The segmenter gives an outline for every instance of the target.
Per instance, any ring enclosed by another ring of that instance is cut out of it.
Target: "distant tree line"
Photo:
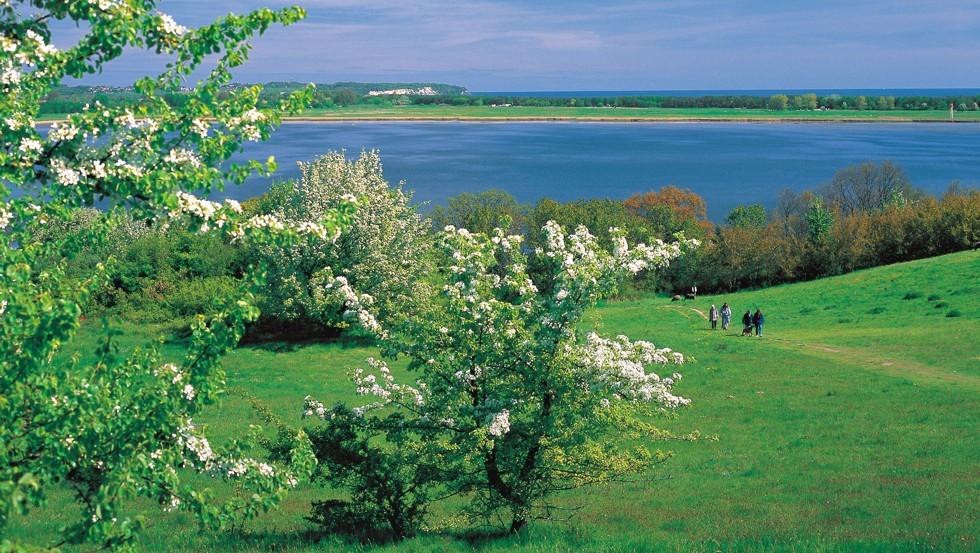
[[[768,97],[745,95],[710,95],[694,97],[680,96],[626,96],[604,97],[560,98],[510,96],[419,96],[409,98],[410,103],[417,105],[503,105],[537,107],[611,107],[634,108],[720,108],[786,110],[815,110],[819,109],[852,110],[946,110],[952,103],[957,110],[980,110],[980,96],[967,95],[939,97],[917,96],[846,96],[838,95],[818,96],[813,93],[795,95],[776,94]]]
[[[503,105],[533,107],[679,108],[763,109],[776,111],[837,110],[947,110],[951,104],[959,111],[980,110],[980,95],[967,95],[938,97],[922,96],[846,96],[836,94],[823,96],[812,93],[795,95],[777,94],[768,97],[747,95],[663,96],[628,96],[575,98],[510,96],[486,96],[468,95],[463,87],[434,83],[346,83],[318,84],[310,105],[315,108],[355,105],[423,105],[478,106]],[[73,113],[81,111],[85,105],[97,101],[108,107],[133,104],[139,100],[139,94],[128,88],[76,86],[56,88],[46,99],[41,108],[41,114]],[[260,94],[260,105],[269,106],[301,87],[300,83],[268,83]],[[366,96],[372,90],[416,89],[427,85],[441,94],[435,95],[386,95]],[[165,99],[173,106],[179,106],[186,102],[187,94],[171,93]]]
[[[452,96],[462,96],[466,94],[466,88],[440,83],[373,83],[339,82],[318,84],[310,105],[314,107],[327,107],[357,104],[377,104],[408,103],[407,99],[391,96],[367,96],[368,92],[376,90],[413,89],[429,87],[440,93]],[[142,96],[130,87],[90,86],[59,86],[52,90],[41,105],[40,114],[80,113],[86,105],[93,105],[97,102],[106,107],[130,106],[140,102]],[[263,107],[272,106],[284,97],[305,87],[306,83],[286,82],[272,82],[264,85],[259,97],[259,105]],[[184,105],[189,97],[189,91],[167,93],[164,98],[171,106],[178,107]],[[235,91],[250,85],[232,84],[222,88],[219,98],[226,98]]]
[[[944,254],[965,249],[980,238],[980,191],[952,185],[942,197],[933,197],[914,187],[899,166],[888,162],[859,164],[839,170],[827,185],[801,192],[783,190],[773,211],[759,204],[736,206],[719,225],[707,220],[704,200],[692,191],[669,186],[622,200],[596,199],[561,202],[545,198],[532,205],[522,204],[505,192],[497,190],[451,197],[445,206],[435,206],[430,215],[435,226],[454,225],[485,232],[505,221],[510,231],[526,235],[529,247],[538,247],[534,230],[550,218],[570,229],[582,224],[593,230],[621,227],[631,240],[669,239],[681,231],[686,237],[702,239],[703,246],[672,264],[664,274],[638,278],[636,287],[674,292],[695,285],[703,292],[729,291],[825,277],[874,266]]]

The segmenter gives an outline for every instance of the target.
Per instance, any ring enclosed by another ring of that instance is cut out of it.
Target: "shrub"
[[[917,291],[909,291],[904,295],[902,299],[907,300],[917,299],[922,297],[923,295],[921,292]]]
[[[216,276],[182,280],[175,284],[172,289],[163,295],[162,302],[152,302],[166,307],[168,316],[187,318],[200,314],[210,315],[220,308],[219,298],[224,298],[239,291],[241,287],[241,282],[228,276]]]
[[[314,221],[354,196],[359,202],[353,225],[335,241],[325,240],[301,243],[285,248],[261,248],[255,254],[268,261],[270,268],[262,302],[263,317],[279,323],[311,323],[329,327],[343,327],[349,323],[348,297],[338,297],[338,291],[348,285],[360,295],[356,300],[372,304],[374,316],[385,319],[403,311],[411,311],[425,284],[424,277],[429,271],[429,226],[410,204],[411,197],[399,187],[391,187],[383,176],[380,158],[377,152],[362,152],[356,160],[348,160],[343,152],[330,152],[309,163],[301,164],[302,177],[286,191],[277,192],[274,203],[267,205],[272,213],[294,222]]]
[[[428,466],[438,466],[439,487],[447,494],[469,497],[471,514],[492,519],[497,514],[509,517],[511,531],[520,531],[532,517],[550,512],[545,498],[559,491],[623,477],[668,459],[668,454],[651,451],[633,439],[640,435],[656,439],[672,439],[670,432],[653,426],[649,417],[689,403],[672,392],[680,374],[663,378],[645,371],[644,365],[683,362],[682,355],[622,336],[610,339],[580,331],[588,308],[612,292],[622,275],[663,266],[681,253],[680,244],[629,247],[621,232],[613,235],[614,251],[605,251],[584,226],[567,235],[554,221],[544,227],[543,249],[525,255],[519,237],[495,233],[492,237],[449,228],[437,236],[436,260],[445,284],[424,312],[391,329],[381,346],[388,357],[406,357],[417,381],[411,385],[397,383],[384,361],[369,360],[370,369],[354,372],[358,393],[372,398],[350,421],[358,436],[345,438],[352,444],[371,444],[371,437],[380,432],[386,440],[403,444],[383,456],[412,452],[424,475]],[[304,411],[333,424],[330,413],[309,397]],[[379,463],[372,453],[356,463],[362,474],[372,474]],[[538,279],[532,282],[527,268],[534,263],[539,267]],[[321,454],[329,456],[345,447],[335,447]]]
[[[959,310],[953,309],[946,313],[946,317],[953,318],[962,316],[962,314]]]
[[[504,218],[509,219],[509,225],[505,230],[516,233],[524,233],[526,229],[527,206],[519,204],[513,196],[502,190],[492,189],[477,193],[465,193],[449,198],[446,206],[435,206],[430,215],[434,229],[439,230],[448,225],[467,229],[473,232],[489,233],[504,223]]]
[[[423,459],[412,440],[413,428],[409,424],[401,429],[391,427],[383,435],[366,432],[360,416],[344,405],[337,405],[323,416],[325,424],[307,429],[319,464],[313,478],[350,491],[350,500],[313,501],[309,519],[329,532],[353,535],[363,540],[402,539],[414,535],[421,526],[434,488],[441,475],[440,467]],[[309,399],[306,406],[308,415],[313,416],[324,407]]]

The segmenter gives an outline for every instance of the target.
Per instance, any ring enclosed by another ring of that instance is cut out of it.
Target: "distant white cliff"
[[[431,96],[440,94],[436,90],[429,86],[425,86],[415,89],[402,89],[380,90],[373,90],[368,92],[366,96],[397,95]]]

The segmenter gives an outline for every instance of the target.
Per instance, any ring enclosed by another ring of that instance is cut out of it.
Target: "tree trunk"
[[[515,516],[511,524],[510,533],[515,534],[519,533],[526,527],[528,522],[526,516]]]

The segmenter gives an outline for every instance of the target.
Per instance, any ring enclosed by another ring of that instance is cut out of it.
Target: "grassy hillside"
[[[527,535],[490,540],[469,539],[436,532],[397,546],[363,549],[370,551],[719,551],[975,551],[980,545],[980,447],[977,440],[980,416],[980,253],[962,253],[863,271],[824,280],[677,303],[653,295],[629,302],[611,302],[595,310],[596,321],[607,334],[623,333],[674,348],[694,357],[678,390],[694,402],[666,425],[677,430],[698,429],[718,440],[673,444],[676,457],[662,469],[639,477],[633,482],[592,488],[563,496],[560,501],[578,510],[570,521],[533,523]],[[344,371],[374,351],[351,343],[310,345],[269,344],[241,348],[225,361],[233,393],[206,417],[212,435],[227,437],[255,419],[241,394],[252,394],[290,421],[298,425],[302,398],[310,392],[326,401],[352,398]],[[362,548],[331,537],[318,542],[304,519],[311,499],[331,492],[307,487],[292,495],[280,510],[248,525],[240,532],[199,536],[187,515],[162,514],[151,519],[144,543],[148,550],[230,551],[234,550],[345,551]],[[738,329],[710,331],[703,313],[727,300],[738,320],[745,309],[763,308],[767,316],[764,338],[740,338]],[[64,497],[55,497],[49,508],[14,522],[19,536],[47,544],[51,530],[65,523]],[[135,343],[146,330],[131,329],[124,343]],[[94,329],[87,329],[82,345],[94,345]]]

